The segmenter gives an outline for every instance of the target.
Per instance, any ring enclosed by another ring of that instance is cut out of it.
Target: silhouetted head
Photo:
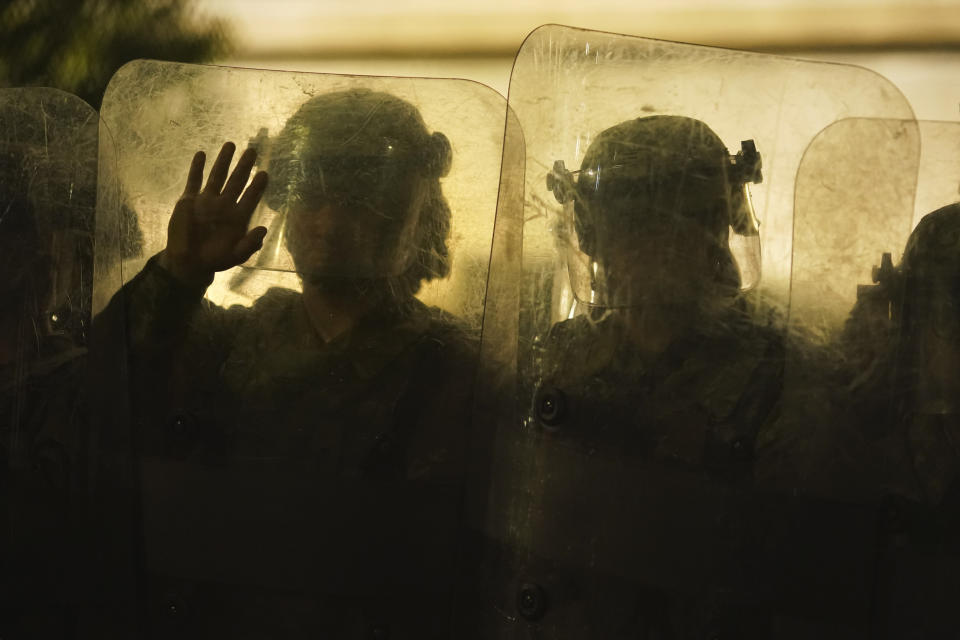
[[[732,157],[720,139],[703,121],[675,116],[652,116],[627,121],[602,131],[589,146],[578,172],[567,172],[558,161],[547,183],[560,201],[574,202],[574,226],[580,249],[596,263],[613,295],[639,302],[654,294],[660,301],[672,297],[699,298],[713,291],[732,296],[739,290],[740,277],[727,240],[732,232],[756,237],[758,231],[745,184],[760,181],[760,158],[751,141],[745,142],[741,153]]]
[[[266,199],[268,206],[287,215],[286,243],[299,273],[309,280],[389,280],[392,287],[413,294],[423,281],[446,276],[451,264],[447,245],[451,212],[441,190],[440,179],[450,170],[451,146],[442,132],[429,133],[418,110],[411,104],[392,95],[367,89],[354,89],[317,96],[307,101],[288,121],[272,145],[270,162],[271,184]]]
[[[960,202],[942,208],[924,216],[908,240],[900,267],[903,284],[903,297],[900,366],[905,367],[917,390],[914,411],[931,414],[960,414]]]
[[[35,307],[48,297],[52,284],[49,241],[43,242],[30,195],[31,181],[31,172],[28,159],[21,153],[3,148],[0,152],[0,296],[6,308],[11,311],[28,302]]]

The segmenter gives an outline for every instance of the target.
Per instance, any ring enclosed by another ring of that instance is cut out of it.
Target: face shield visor
[[[752,141],[744,141],[740,152],[731,157],[718,141],[710,147],[665,148],[663,144],[626,144],[615,141],[599,153],[588,152],[579,171],[569,172],[559,160],[547,177],[547,185],[558,201],[565,204],[560,233],[572,289],[579,302],[602,307],[627,307],[653,304],[685,306],[717,296],[726,297],[756,286],[761,268],[758,223],[752,207],[748,183],[762,181],[761,159]]]

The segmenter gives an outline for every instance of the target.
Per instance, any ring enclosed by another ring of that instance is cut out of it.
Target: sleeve
[[[171,447],[180,448],[178,434],[185,429],[218,387],[219,369],[229,354],[243,313],[225,310],[204,299],[204,289],[185,286],[159,265],[155,255],[148,262],[142,271],[116,294],[100,318],[101,324],[115,327],[107,330],[125,338],[108,338],[115,344],[119,340],[125,344],[124,366],[128,369],[129,411],[141,454],[172,453]]]
[[[186,339],[188,326],[201,309],[204,290],[183,285],[158,264],[158,259],[155,255],[148,262],[142,271],[117,294],[111,305],[122,299],[125,315],[128,346],[133,357],[148,357],[152,354],[167,352]]]

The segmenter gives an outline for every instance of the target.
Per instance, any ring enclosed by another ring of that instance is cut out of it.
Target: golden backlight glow
[[[298,57],[385,54],[422,55],[427,53],[452,55],[513,53],[529,31],[544,23],[570,24],[585,28],[738,48],[804,48],[854,45],[952,43],[960,37],[960,6],[955,0],[848,0],[841,2],[818,0],[644,0],[601,0],[594,2],[563,0],[491,0],[481,3],[458,3],[441,0],[370,0],[355,3],[342,0],[268,2],[205,0],[200,4],[206,11],[228,17],[234,24],[245,54],[292,56]]]
[[[885,75],[904,93],[919,120],[957,121],[960,110],[960,79],[952,72],[960,61],[960,1],[850,0],[841,3],[822,0],[713,0],[646,0],[641,3],[624,0],[575,1],[495,0],[472,5],[433,0],[347,2],[340,0],[260,3],[225,0],[202,0],[200,8],[231,20],[236,48],[226,64],[247,67],[354,74],[469,78],[508,95],[514,54],[530,31],[545,23],[561,23],[591,29],[739,49],[768,51],[784,55],[863,66]],[[783,288],[791,268],[789,250],[768,245],[765,249],[765,278],[774,277]],[[957,197],[952,183],[936,186],[942,197],[926,197],[933,192],[922,184],[917,197],[915,219],[945,198]],[[926,148],[938,138],[925,129],[923,163],[945,154]]]

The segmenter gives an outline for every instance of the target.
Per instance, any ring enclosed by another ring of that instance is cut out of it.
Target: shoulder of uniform
[[[440,308],[426,305],[419,301],[415,301],[411,305],[409,313],[412,320],[415,324],[422,324],[423,342],[432,345],[446,358],[453,358],[459,360],[475,361],[479,350],[479,328],[473,326],[464,319]]]
[[[272,287],[255,300],[250,308],[256,314],[284,313],[289,311],[292,306],[301,298],[301,293],[294,290],[282,287]],[[231,309],[245,309],[240,305],[236,305]]]

